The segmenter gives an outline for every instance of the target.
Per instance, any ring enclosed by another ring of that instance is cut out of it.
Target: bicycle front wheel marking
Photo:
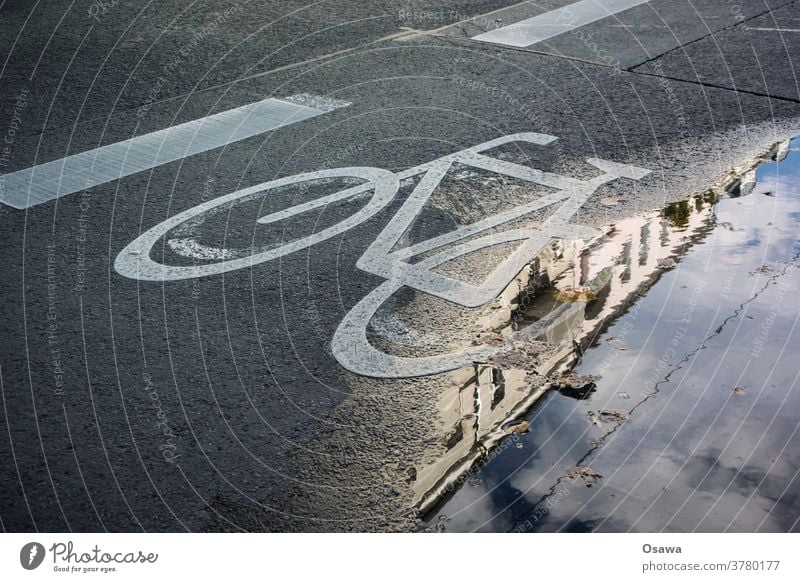
[[[309,247],[338,235],[362,223],[378,212],[392,200],[399,188],[399,180],[396,175],[383,169],[368,167],[346,167],[312,172],[288,177],[261,184],[226,195],[204,203],[171,217],[142,234],[120,252],[115,261],[115,269],[119,274],[132,279],[151,281],[167,281],[196,278],[218,274],[261,264]],[[366,206],[351,216],[323,230],[273,249],[238,258],[205,264],[184,266],[159,263],[153,260],[150,255],[155,244],[171,230],[215,208],[241,199],[258,195],[265,195],[275,188],[315,180],[339,177],[365,179],[366,183],[309,203],[304,203],[259,219],[260,224],[269,223],[292,217],[320,206],[375,190]]]

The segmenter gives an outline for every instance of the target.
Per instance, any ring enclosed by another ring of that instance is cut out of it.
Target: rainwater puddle
[[[546,341],[574,345],[574,375],[557,381],[524,418],[528,430],[511,433],[459,480],[450,497],[429,512],[426,529],[442,531],[712,531],[800,531],[800,331],[796,326],[800,308],[800,139],[777,153],[780,160],[766,163],[721,201],[712,192],[667,206],[664,210],[618,223],[600,243],[568,252],[569,266],[551,280],[536,280],[529,298],[521,296],[514,326]],[[497,395],[522,389],[524,375],[507,382],[502,374],[491,370],[481,375]]]

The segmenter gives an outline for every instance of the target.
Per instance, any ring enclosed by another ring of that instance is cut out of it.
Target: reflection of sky
[[[443,509],[449,531],[477,530],[508,531],[522,525],[534,531],[632,530],[645,531],[785,531],[800,528],[800,433],[800,391],[797,386],[800,333],[794,326],[800,314],[797,297],[800,281],[797,263],[788,265],[800,228],[800,153],[792,151],[785,162],[762,165],[756,190],[746,197],[722,200],[716,208],[718,226],[711,235],[691,249],[640,301],[634,318],[631,311],[615,323],[585,355],[576,372],[585,375],[604,369],[596,394],[581,402],[552,392],[531,415],[531,432],[521,438],[522,448],[510,448],[476,475],[480,480],[464,486]],[[592,488],[569,482],[563,475],[578,463],[590,466],[605,477]],[[631,411],[631,418],[614,429],[614,423],[592,424],[588,412],[606,409]],[[629,349],[616,352],[606,338],[623,338]],[[646,383],[651,378],[658,382],[655,396]],[[745,393],[737,397],[731,389],[744,386]],[[767,272],[755,272],[764,264]]]

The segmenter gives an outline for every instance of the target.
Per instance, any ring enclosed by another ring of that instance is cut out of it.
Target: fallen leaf
[[[629,416],[627,412],[616,410],[602,410],[599,414],[602,419],[606,420],[619,421],[619,422],[627,420]]]
[[[589,467],[580,465],[573,468],[568,469],[567,473],[567,477],[572,480],[576,480],[578,479],[582,480],[587,487],[590,487],[601,479],[601,475]]]
[[[674,267],[676,263],[674,259],[670,258],[665,258],[657,260],[657,267],[659,268],[666,269]]]
[[[585,376],[579,376],[573,373],[569,373],[558,378],[552,383],[553,388],[559,391],[562,395],[581,400],[588,398],[592,393],[596,391],[596,381],[600,377],[591,375]]]
[[[758,268],[751,272],[751,274],[765,274],[773,272],[773,268],[768,265],[762,265],[762,266]]]
[[[512,426],[505,429],[506,434],[523,434],[528,432],[529,428],[529,421],[524,421]]]
[[[587,287],[583,287],[579,288],[573,288],[560,290],[555,299],[560,302],[570,303],[581,302],[589,302],[597,299],[596,293]]]

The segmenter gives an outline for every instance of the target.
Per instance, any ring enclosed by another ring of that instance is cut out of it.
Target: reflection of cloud
[[[791,149],[788,157],[783,160],[779,163],[771,163],[763,164],[757,171],[757,182],[759,185],[770,180],[786,180],[790,188],[798,188],[798,178],[800,178],[800,156],[795,149]]]
[[[746,197],[724,200],[718,205],[717,214],[719,222],[730,222],[735,230],[716,229],[714,236],[717,254],[740,254],[746,263],[749,258],[767,261],[785,261],[792,256],[800,214],[797,210],[797,201],[800,197],[800,169],[796,179],[785,175],[774,176],[759,185],[755,191]],[[764,192],[775,192],[775,197],[764,196]]]
[[[489,465],[482,474],[487,485],[480,503],[481,521],[492,518],[491,530],[502,530],[511,515],[517,527],[529,520],[533,531],[693,531],[790,531],[800,513],[800,477],[794,478],[800,462],[796,411],[800,409],[800,393],[790,390],[797,368],[796,331],[792,326],[798,303],[790,291],[797,288],[798,269],[787,268],[800,227],[800,162],[777,173],[774,166],[759,173],[760,182],[749,196],[722,199],[714,210],[717,228],[692,237],[682,232],[680,242],[690,249],[664,277],[668,284],[656,282],[630,312],[608,327],[608,337],[623,337],[629,350],[609,355],[614,346],[603,341],[585,351],[575,374],[601,374],[597,391],[588,401],[575,401],[555,394],[534,414],[525,443],[528,460],[513,468]],[[584,284],[614,265],[613,284],[626,293],[629,279],[637,282],[636,269],[649,276],[653,251],[662,249],[668,229],[654,228],[640,217],[641,223],[625,222],[609,235],[604,245],[582,254],[570,285]],[[568,498],[544,512],[536,512],[567,467],[584,463],[604,476],[597,488],[571,488]],[[587,427],[587,408],[627,408],[636,405],[628,420],[608,436],[601,427]],[[671,216],[682,221],[687,207],[675,205]],[[753,355],[756,337],[770,348]],[[747,386],[742,396],[732,396],[733,386]],[[613,398],[622,389],[631,397],[625,402]],[[647,399],[655,382],[659,387],[658,395]],[[604,438],[602,449],[589,441]],[[609,304],[620,302],[599,294]]]
[[[781,170],[780,174],[777,174],[773,168],[771,172],[758,175],[756,187],[751,195],[761,196],[768,191],[777,197],[784,197],[797,195],[800,190],[800,164],[798,167],[788,171]]]
[[[726,519],[735,520],[730,523],[730,529],[740,531],[789,531],[795,518],[800,512],[800,498],[796,491],[786,490],[792,480],[791,467],[796,467],[800,459],[795,455],[791,458],[783,457],[780,464],[763,467],[753,463],[741,466],[727,464],[719,458],[725,453],[717,449],[710,449],[706,454],[691,457],[683,470],[689,477],[686,484],[693,489],[692,497],[699,491],[713,494],[708,498],[714,500],[716,518],[713,530],[717,531]],[[757,442],[762,433],[757,429],[741,437],[751,442]]]
[[[487,482],[486,484],[476,487],[465,485],[467,493],[473,493],[469,495],[462,495],[457,498],[458,505],[451,504],[447,506],[447,521],[444,522],[445,530],[464,532],[465,531],[479,531],[488,527],[492,531],[507,531],[514,527],[511,512],[505,508],[512,502],[503,494],[498,493],[504,486]],[[430,523],[435,523],[438,518],[438,513]]]

